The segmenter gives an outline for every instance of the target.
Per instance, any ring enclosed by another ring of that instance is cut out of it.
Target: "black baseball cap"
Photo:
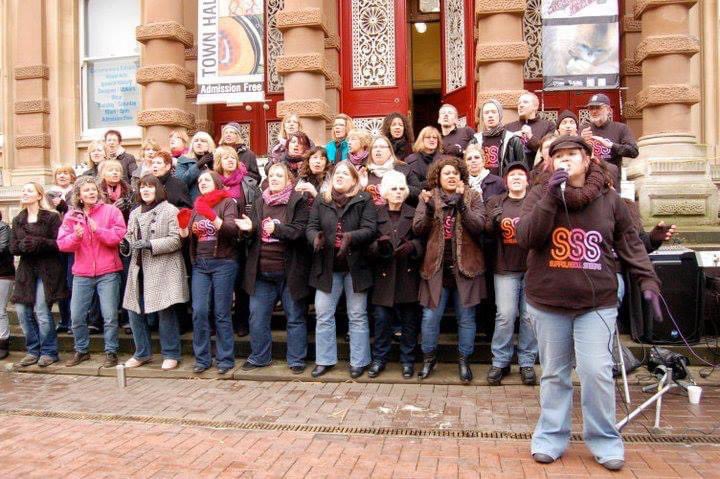
[[[553,156],[556,151],[563,149],[583,149],[589,156],[592,152],[592,148],[588,144],[582,137],[578,136],[561,136],[552,142],[549,148],[549,155]]]
[[[505,170],[505,177],[513,170],[518,169],[522,169],[526,174],[527,175],[529,174],[529,170],[527,166],[524,162],[520,161],[514,161],[507,166]]]
[[[601,94],[594,94],[588,102],[587,107],[594,106],[599,106],[604,105],[611,106],[610,100],[608,96],[600,93]]]

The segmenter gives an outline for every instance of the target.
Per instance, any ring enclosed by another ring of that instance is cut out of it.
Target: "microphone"
[[[561,192],[564,194],[566,187],[566,181],[563,181],[560,186]],[[567,172],[570,169],[565,165],[563,165],[559,167],[558,170],[562,170]]]

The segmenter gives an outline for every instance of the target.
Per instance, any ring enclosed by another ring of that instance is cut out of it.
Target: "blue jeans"
[[[259,366],[264,366],[270,364],[272,359],[271,349],[272,345],[271,324],[271,315],[277,300],[281,299],[287,322],[287,362],[289,367],[298,366],[304,366],[307,353],[307,328],[305,316],[305,301],[295,301],[289,291],[284,271],[276,273],[259,273],[256,278],[254,294],[250,296],[250,313],[249,324],[251,352],[247,362]]]
[[[513,336],[516,317],[520,316],[518,343],[518,362],[521,367],[530,367],[534,365],[537,354],[537,342],[527,310],[524,289],[524,273],[511,273],[509,274],[495,274],[494,277],[496,310],[495,327],[491,345],[493,357],[492,364],[497,367],[502,368],[510,365],[513,353]]]
[[[119,272],[114,272],[95,277],[74,276],[73,281],[71,309],[72,326],[76,352],[87,353],[89,348],[88,315],[87,313],[93,301],[93,296],[97,294],[104,323],[104,349],[106,353],[118,353],[118,305],[121,276]]]
[[[209,313],[211,297],[211,290],[214,308],[216,335],[216,359],[218,368],[231,368],[235,366],[234,349],[234,334],[232,325],[231,314],[233,287],[238,268],[237,262],[233,259],[197,258],[192,271],[193,343],[193,349],[196,360],[196,365],[207,368],[212,364]]]
[[[35,304],[31,305],[19,303],[16,304],[17,315],[26,339],[26,345],[27,353],[36,357],[43,356],[47,356],[58,360],[57,334],[55,330],[55,324],[51,313],[50,306],[46,303],[43,282],[38,278],[36,282],[36,287]]]
[[[435,309],[424,307],[423,312],[421,330],[421,345],[423,353],[430,353],[436,350],[439,336],[441,320],[451,295],[453,298],[456,318],[458,325],[458,351],[460,355],[469,356],[473,354],[476,330],[475,315],[475,307],[463,307],[458,290],[443,288],[438,305]]]
[[[140,314],[127,310],[129,318],[136,350],[134,356],[137,360],[145,360],[152,357],[151,338],[150,328],[155,316],[159,324],[159,336],[161,348],[161,352],[164,359],[170,359],[179,360],[181,359],[179,326],[175,314],[174,305],[169,307],[156,313],[146,314]],[[140,297],[140,305],[143,309],[143,301]]]
[[[418,303],[406,303],[404,304],[396,304],[392,307],[376,305],[372,306],[375,328],[375,337],[373,345],[373,360],[383,364],[387,364],[392,344],[392,338],[395,329],[394,324],[395,317],[399,318],[401,327],[400,350],[400,361],[403,365],[415,363],[415,350],[417,343],[417,338],[420,309]]]
[[[337,361],[337,344],[335,314],[337,305],[344,290],[345,293],[350,337],[350,366],[355,367],[366,367],[371,361],[367,307],[367,292],[356,293],[353,289],[351,274],[347,272],[333,272],[331,293],[326,293],[318,289],[315,296],[316,322],[315,340],[316,344],[316,364],[326,366],[335,365]]]
[[[622,439],[615,425],[615,386],[612,374],[613,359],[611,353],[612,342],[616,324],[617,308],[605,308],[578,315],[549,312],[527,305],[537,335],[542,373],[540,384],[540,398],[541,412],[532,440],[532,453],[543,453],[555,458],[560,457],[568,446],[571,432],[573,389],[571,374],[574,362],[581,384],[581,403],[583,419],[583,433],[586,444],[600,464],[612,459],[624,459],[624,449]]]

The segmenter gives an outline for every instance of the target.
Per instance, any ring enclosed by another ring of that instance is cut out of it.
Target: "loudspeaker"
[[[662,322],[655,321],[653,312],[644,307],[638,282],[631,277],[631,286],[628,290],[631,315],[631,336],[635,341],[653,344],[683,344],[683,336],[689,344],[695,344],[700,341],[702,334],[704,303],[704,274],[698,263],[695,252],[685,248],[680,249],[660,250],[649,255],[657,275],[661,282],[661,291],[668,308],[661,302],[664,317]]]

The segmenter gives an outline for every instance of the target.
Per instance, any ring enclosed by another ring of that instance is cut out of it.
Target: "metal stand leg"
[[[657,387],[657,393],[650,398],[633,411],[625,418],[616,424],[616,429],[621,430],[634,418],[653,403],[656,402],[655,428],[659,428],[660,417],[662,402],[662,396],[671,389],[678,386],[674,383],[671,383],[672,375],[672,369],[670,368],[664,371],[664,375],[659,380]]]
[[[629,388],[625,366],[624,356],[622,350],[619,330],[616,326],[616,337],[618,353],[620,358],[621,373],[624,387],[625,401],[627,405],[630,405],[631,403]]]

